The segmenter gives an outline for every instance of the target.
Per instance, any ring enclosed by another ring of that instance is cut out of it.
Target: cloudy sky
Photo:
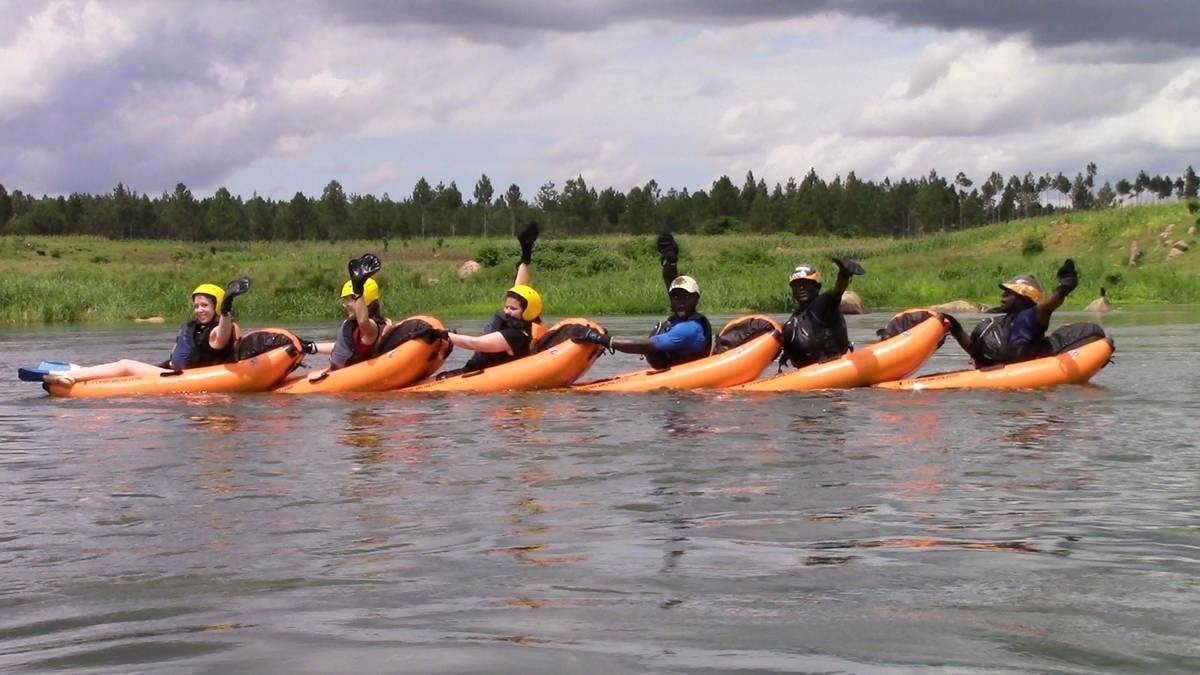
[[[542,183],[582,176],[590,185],[625,190],[653,178],[663,187],[707,188],[723,173],[739,184],[749,169],[772,184],[815,168],[826,179],[852,170],[871,179],[964,172],[978,180],[991,171],[1074,174],[1095,160],[1103,178],[1131,177],[1140,169],[1177,175],[1189,164],[1200,166],[1200,0],[1012,0],[986,3],[969,0],[577,0],[573,2],[476,0],[221,2],[0,0],[0,185],[36,193],[107,192],[119,182],[156,195],[182,181],[201,197],[224,185],[237,194],[288,199],[298,190],[314,196],[333,178],[351,192],[407,197],[417,179],[458,184],[467,198],[484,172],[500,192],[514,182],[530,197]]]

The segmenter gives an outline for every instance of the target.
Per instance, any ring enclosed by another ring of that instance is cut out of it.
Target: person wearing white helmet
[[[779,361],[780,369],[789,364],[798,368],[838,357],[852,350],[844,317],[840,309],[842,297],[854,275],[862,275],[866,273],[861,265],[853,260],[834,257],[833,262],[838,266],[839,272],[833,289],[820,293],[822,277],[820,271],[813,265],[801,264],[795,267],[789,277],[789,283],[796,307],[783,327],[784,346]]]
[[[1024,361],[1049,355],[1054,349],[1046,335],[1052,313],[1078,285],[1078,274],[1073,259],[1067,259],[1057,271],[1058,286],[1047,298],[1039,281],[1031,274],[1018,275],[999,285],[1002,290],[1001,305],[1002,316],[985,318],[968,336],[957,319],[947,314],[942,316],[959,345],[970,355],[976,368]]]
[[[615,351],[644,355],[648,364],[655,368],[666,368],[696,360],[709,355],[712,347],[712,329],[709,321],[697,308],[700,298],[700,286],[693,277],[677,274],[678,245],[670,232],[661,234],[656,242],[662,266],[662,278],[667,290],[672,314],[657,325],[648,338],[615,337],[594,329],[589,329],[574,340],[593,343]]]
[[[158,365],[127,359],[108,363],[62,371],[51,371],[43,376],[44,382],[69,386],[77,382],[95,379],[164,373],[236,361],[236,343],[240,335],[239,328],[232,318],[233,299],[250,289],[250,278],[243,277],[232,281],[224,288],[212,283],[203,283],[196,287],[191,293],[193,318],[181,326],[169,359]]]
[[[530,355],[536,342],[547,331],[542,319],[543,301],[540,294],[530,285],[533,248],[540,232],[537,222],[530,222],[518,236],[521,252],[513,285],[505,293],[503,305],[487,324],[480,336],[471,336],[441,329],[427,329],[428,338],[449,339],[452,345],[476,351],[463,367],[439,373],[438,378],[476,371]]]

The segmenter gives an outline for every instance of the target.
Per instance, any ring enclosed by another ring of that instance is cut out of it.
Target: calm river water
[[[899,393],[868,390],[747,397],[718,393],[587,395],[565,392],[413,398],[388,395],[301,398],[258,395],[85,401],[51,400],[36,386],[16,381],[14,369],[51,356],[88,364],[123,356],[158,361],[172,344],[172,327],[2,329],[0,338],[0,671],[228,673],[831,672],[1180,672],[1200,670],[1200,408],[1197,397],[1199,307],[1115,313],[1102,321],[1117,340],[1117,359],[1089,385],[1036,391]],[[636,356],[604,355],[585,379],[637,368]],[[867,343],[886,316],[851,317],[851,338]],[[616,333],[643,334],[652,319],[623,317],[602,321]],[[966,358],[947,344],[922,372],[960,367]],[[1060,312],[1054,324],[1091,318]],[[473,330],[481,321],[451,323]]]

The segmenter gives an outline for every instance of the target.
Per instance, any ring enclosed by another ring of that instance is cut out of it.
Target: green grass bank
[[[207,243],[146,240],[114,241],[89,237],[0,236],[0,323],[124,322],[139,317],[162,316],[169,322],[183,321],[190,313],[188,292],[202,281],[222,284],[241,274],[253,277],[253,289],[237,301],[236,313],[245,323],[337,319],[342,315],[336,296],[346,276],[345,260],[367,251],[379,253],[385,264],[379,276],[386,315],[396,318],[423,312],[448,317],[490,314],[499,306],[502,291],[510,284],[519,248],[510,238],[391,241],[385,252],[382,241]],[[829,281],[836,270],[828,258],[839,254],[859,259],[869,272],[852,284],[872,312],[964,299],[992,305],[999,301],[998,282],[1020,272],[1032,272],[1051,288],[1055,269],[1064,257],[1076,258],[1082,282],[1065,307],[1080,310],[1105,287],[1114,304],[1122,307],[1200,302],[1200,251],[1188,229],[1196,221],[1184,204],[1163,204],[1098,212],[1070,213],[907,239],[818,237],[777,234],[681,235],[681,272],[697,277],[703,289],[702,309],[710,313],[787,312],[791,301],[786,279],[793,265],[806,261],[818,264]],[[664,313],[666,306],[652,235],[558,238],[551,224],[545,228],[534,257],[534,285],[543,293],[549,317]],[[1189,241],[1192,249],[1170,261],[1158,235],[1171,226],[1170,242]],[[457,268],[469,258],[484,262],[485,269],[460,281]],[[1138,267],[1127,266],[1132,240],[1145,252]]]

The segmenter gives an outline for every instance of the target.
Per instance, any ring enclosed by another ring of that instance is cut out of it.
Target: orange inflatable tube
[[[910,329],[888,339],[868,345],[835,359],[748,383],[735,388],[741,391],[803,391],[836,388],[853,388],[901,378],[917,370],[936,350],[945,333],[945,327],[937,317],[930,317]]]
[[[768,330],[731,349],[693,361],[668,368],[640,370],[598,381],[578,385],[572,388],[578,391],[643,392],[661,389],[687,389],[728,387],[744,383],[758,376],[775,358],[782,347],[781,327],[776,320],[764,315],[750,315],[730,321],[723,330],[722,334],[739,324],[752,320],[760,320],[771,326]]]
[[[296,394],[354,392],[378,392],[405,386],[425,378],[441,367],[451,348],[448,340],[430,343],[418,337],[406,340],[394,348],[371,359],[336,370],[322,369],[301,375],[294,374],[272,390],[273,393]],[[428,327],[439,329],[445,328],[438,319],[430,316],[417,316],[408,318],[392,327],[388,335],[395,333],[405,334]]]
[[[1108,363],[1115,349],[1111,338],[1103,338],[1060,354],[1028,361],[981,369],[970,369],[927,375],[915,378],[883,383],[876,386],[885,389],[919,391],[923,390],[967,388],[1008,389],[1049,387],[1065,384],[1082,384],[1087,382]]]
[[[569,339],[555,340],[558,335],[566,335],[570,331],[588,327],[604,330],[600,325],[584,318],[568,318],[558,322],[549,329],[541,342],[551,339],[552,345],[539,347],[532,355],[499,365],[438,380],[430,380],[398,390],[405,393],[466,392],[494,392],[558,388],[566,386],[582,375],[597,359],[602,350],[600,345],[577,343]]]
[[[44,385],[52,396],[82,398],[198,393],[235,393],[264,391],[277,383],[299,364],[304,354],[299,341],[289,330],[273,328],[254,332],[281,334],[291,339],[289,344],[271,349],[261,354],[226,364],[184,370],[177,373],[165,373],[78,381],[71,385],[53,384]],[[241,338],[248,339],[254,333],[249,333]]]

